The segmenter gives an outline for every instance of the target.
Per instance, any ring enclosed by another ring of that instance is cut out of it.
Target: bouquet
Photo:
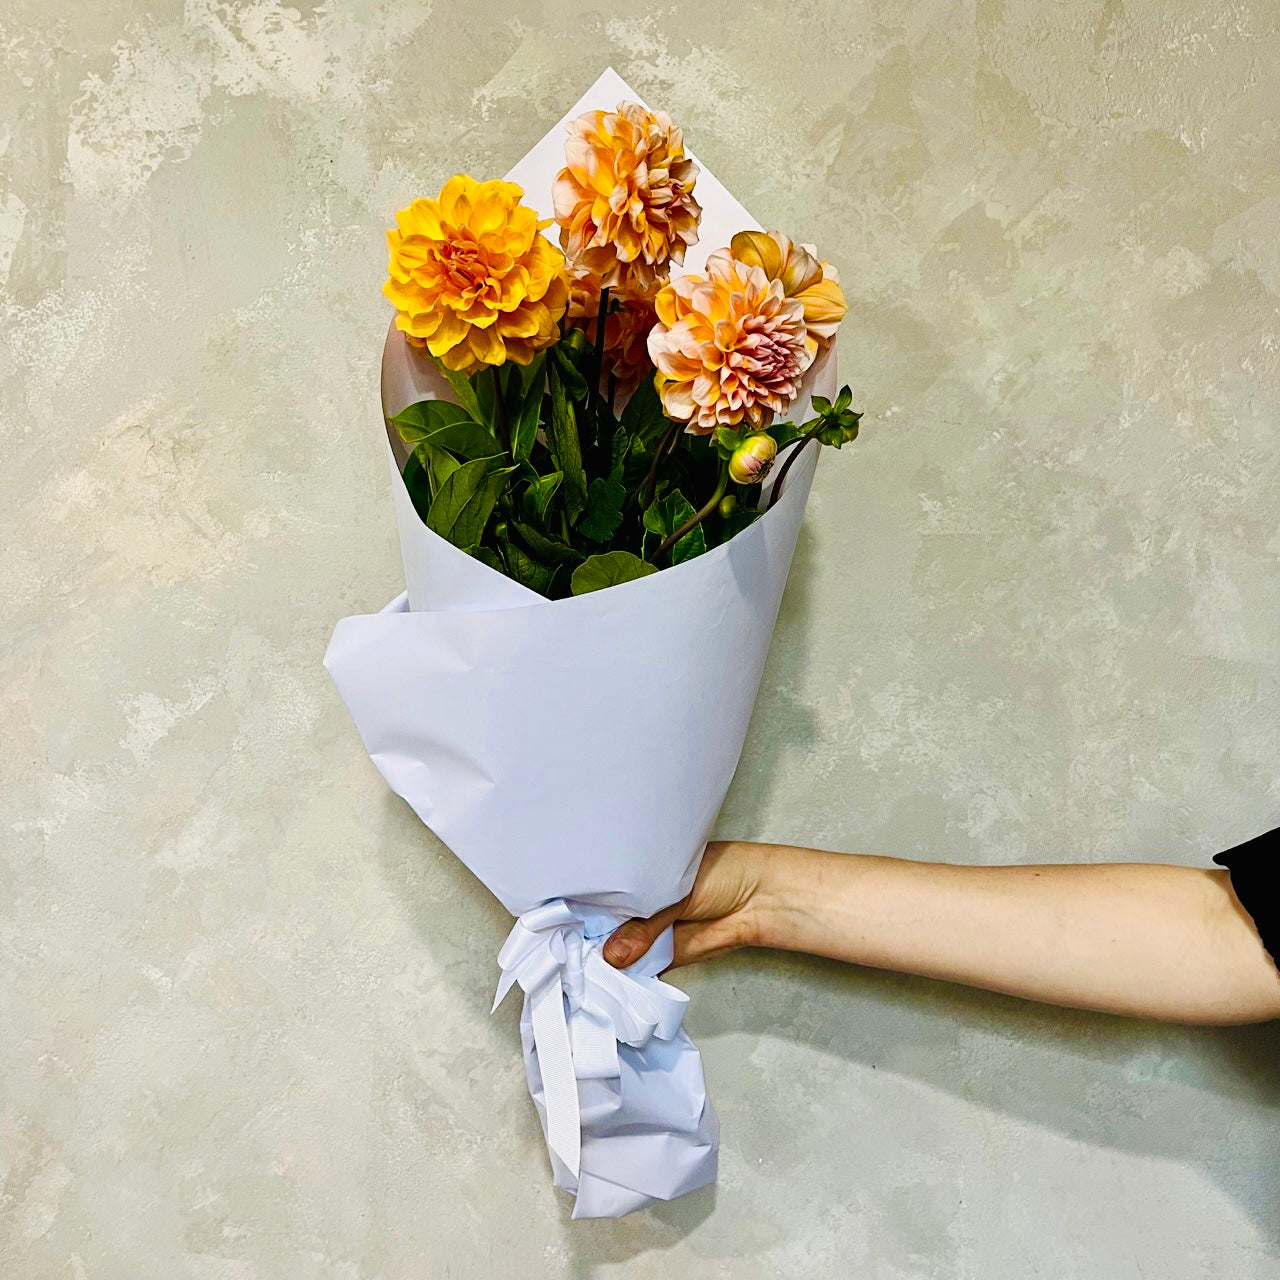
[[[628,971],[613,970],[599,954],[605,937],[626,917],[650,914],[686,895],[738,761],[804,508],[820,444],[839,447],[858,436],[848,387],[835,394],[834,334],[846,308],[836,271],[811,248],[760,227],[685,150],[681,130],[609,71],[504,182],[451,177],[437,198],[414,200],[391,231],[387,296],[396,310],[383,359],[383,406],[407,589],[380,613],[341,620],[324,659],[377,766],[394,789],[518,918],[499,956],[498,1003],[516,983],[526,995],[521,1024],[526,1073],[558,1186],[575,1193],[574,1217],[617,1216],[714,1180],[718,1135],[697,1052],[680,1025],[688,998],[657,976],[671,959],[670,934]]]

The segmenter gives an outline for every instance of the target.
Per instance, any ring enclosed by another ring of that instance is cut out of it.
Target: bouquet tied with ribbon
[[[399,214],[385,293],[397,309],[383,356],[382,401],[406,589],[380,612],[341,620],[324,658],[374,762],[392,788],[517,918],[502,951],[495,1008],[515,985],[525,994],[521,1030],[529,1089],[542,1124],[556,1184],[575,1194],[574,1217],[618,1216],[714,1180],[719,1132],[698,1053],[681,1025],[688,998],[658,976],[671,960],[670,932],[629,970],[614,970],[600,955],[604,939],[627,917],[652,914],[688,893],[741,751],[817,460],[816,443],[839,447],[858,435],[847,387],[837,395],[833,336],[846,307],[834,268],[778,232],[765,232],[684,149],[681,131],[609,71],[501,183],[457,177]],[[549,198],[550,217],[524,203],[531,191]]]

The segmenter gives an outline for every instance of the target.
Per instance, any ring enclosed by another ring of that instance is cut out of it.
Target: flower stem
[[[780,496],[784,481],[792,465],[804,450],[808,443],[816,439],[822,427],[823,422],[819,421],[818,425],[802,437],[786,458],[771,489],[769,501],[767,509],[771,509]]]
[[[495,365],[490,367],[490,372],[494,394],[494,413],[496,432],[499,440],[509,455],[513,452],[506,419],[505,408],[501,380],[499,373],[499,366]]]
[[[656,554],[669,550],[704,520],[717,507],[725,492],[729,481],[728,462],[722,462],[717,487],[708,502],[692,517],[664,539],[660,545]]]
[[[647,502],[655,487],[659,468],[664,458],[675,446],[678,436],[684,424],[673,421],[657,447],[650,467],[644,482],[635,494],[635,500],[642,506]]]
[[[608,311],[610,291],[608,287],[603,287],[600,293],[595,332],[595,341],[588,384],[591,398],[595,403],[596,419],[594,436],[598,447],[603,447],[604,422],[599,387],[603,366],[606,320]]]

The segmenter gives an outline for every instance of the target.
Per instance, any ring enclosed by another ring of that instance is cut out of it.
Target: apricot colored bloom
[[[419,199],[397,214],[398,227],[387,232],[390,251],[389,277],[383,292],[397,310],[396,325],[417,345],[424,346],[448,368],[468,374],[510,360],[527,365],[538,351],[554,342],[568,302],[568,287],[563,254],[539,232],[550,220],[539,222],[536,212],[520,203],[524,191],[517,185],[502,181],[479,182],[460,174],[447,181],[438,199]]]
[[[800,300],[786,298],[781,281],[770,280],[762,268],[737,261],[726,248],[709,255],[703,276],[685,274],[659,290],[655,303],[659,321],[648,337],[648,349],[658,372],[658,388],[666,414],[695,434],[706,434],[721,426],[766,426],[796,398],[801,377],[813,361]]]
[[[819,261],[814,245],[797,245],[780,232],[744,231],[732,237],[731,252],[735,258],[750,265],[760,266],[769,278],[780,280],[786,297],[797,299],[802,303],[812,351],[816,354],[828,344],[847,311],[847,305],[839,283],[838,273],[832,264]]]
[[[605,326],[603,372],[615,376],[620,394],[629,396],[638,386],[642,378],[653,371],[647,347],[648,334],[657,320],[653,293],[642,294],[623,289],[611,291]],[[599,278],[575,271],[570,280],[569,322],[584,331],[590,341],[594,343],[601,288]]]
[[[696,242],[701,208],[692,195],[699,168],[684,155],[682,132],[667,114],[650,112],[634,102],[622,102],[614,112],[590,111],[570,122],[565,151],[567,164],[556,177],[553,189],[555,219],[561,228],[560,242],[571,260],[610,287],[626,285],[647,293],[668,274],[670,262],[682,263],[686,247]]]

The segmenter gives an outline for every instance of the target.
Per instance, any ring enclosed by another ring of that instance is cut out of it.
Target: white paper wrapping
[[[324,659],[372,759],[391,787],[519,919],[501,954],[500,1000],[513,983],[525,990],[522,1035],[530,1091],[545,1129],[556,1185],[576,1193],[574,1217],[617,1216],[704,1185],[715,1177],[718,1129],[706,1094],[700,1057],[680,1025],[686,998],[655,976],[670,962],[670,934],[625,975],[609,968],[600,955],[602,942],[621,919],[650,914],[686,895],[739,758],[818,456],[814,445],[793,465],[777,505],[728,544],[646,578],[580,597],[549,602],[430,533],[417,516],[392,458],[391,477],[407,590],[382,611],[339,621]],[[422,398],[448,394],[447,382],[392,328],[383,363],[383,409],[387,416]],[[703,169],[696,192],[704,206],[702,254],[754,223]],[[552,177],[563,161],[559,126],[512,172],[535,206],[548,201]],[[835,395],[835,361],[830,353],[814,366],[793,417],[802,422],[811,392]],[[637,96],[609,71],[568,114]]]

